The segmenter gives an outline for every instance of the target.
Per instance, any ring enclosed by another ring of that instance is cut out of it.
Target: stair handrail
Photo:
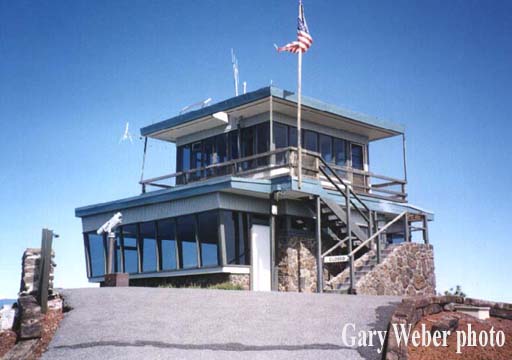
[[[327,167],[329,170],[340,183],[346,187],[348,187],[350,194],[352,194],[360,203],[367,211],[371,211],[368,207],[356,193],[348,185],[336,172],[326,161],[319,153],[313,152],[302,148],[302,152],[309,155],[319,159],[325,167]],[[351,201],[353,203],[354,207],[356,205]],[[332,182],[331,178],[329,180]]]
[[[386,230],[392,225],[398,221],[398,220],[407,215],[408,211],[404,211],[392,220],[389,222],[370,237],[359,245],[356,249],[352,250],[352,252],[348,254],[349,257],[353,257],[358,251],[369,243]]]
[[[324,170],[320,168],[320,170],[326,177],[335,187],[344,197],[345,195],[345,191],[337,184],[332,180],[325,170]],[[370,221],[368,217],[362,212],[350,198],[350,202],[356,210],[363,218],[370,226]],[[345,188],[349,188],[349,192],[351,191],[347,184],[344,184]],[[370,211],[368,207],[364,204],[363,204],[365,208],[369,211]]]

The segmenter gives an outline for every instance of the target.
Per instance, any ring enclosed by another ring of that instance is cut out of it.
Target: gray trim
[[[228,99],[204,108],[186,113],[142,128],[141,129],[141,136],[150,136],[155,135],[159,132],[164,131],[175,126],[187,123],[213,114],[220,111],[225,111],[272,96],[293,103],[297,103],[297,97],[295,93],[274,87],[265,87],[249,93]],[[404,132],[404,126],[397,124],[371,116],[344,109],[309,97],[303,96],[302,101],[303,106],[317,110],[346,118],[353,121],[392,132],[397,135]]]

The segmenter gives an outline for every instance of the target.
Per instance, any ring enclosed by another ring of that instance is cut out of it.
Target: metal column
[[[323,290],[323,268],[322,249],[321,226],[321,201],[320,196],[316,196],[316,231],[317,253],[317,292],[322,294]]]

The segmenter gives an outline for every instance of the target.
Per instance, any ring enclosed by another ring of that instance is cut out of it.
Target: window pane
[[[318,146],[317,141],[318,141],[317,137],[317,133],[309,130],[303,130],[304,145],[303,145],[305,149],[316,152],[318,151]]]
[[[352,155],[352,167],[356,169],[363,170],[364,168],[363,150],[362,146],[354,144],[351,145]]]
[[[276,149],[288,147],[288,128],[286,125],[278,123],[274,123],[274,127],[273,131],[275,147]],[[276,163],[281,164],[285,163],[285,153],[281,153],[276,155]]]
[[[202,167],[202,144],[201,142],[197,142],[193,144],[192,143],[191,155],[192,153],[191,160],[191,168],[194,168],[193,169]],[[197,171],[190,176],[192,180],[196,179],[199,179],[201,176],[201,171]]]
[[[238,220],[239,218],[238,225],[238,235],[239,239],[238,242],[239,260],[239,264],[250,265],[250,256],[249,233],[249,223],[248,214],[243,213],[239,213]]]
[[[162,270],[173,270],[177,269],[176,243],[175,226],[175,222],[171,219],[167,219],[158,221],[158,236],[161,246],[161,252]]]
[[[178,238],[180,242],[181,246],[181,256],[182,268],[189,268],[198,266],[197,259],[197,249],[195,229],[195,220],[193,215],[187,215],[189,216],[178,217],[177,224]]]
[[[123,240],[124,252],[124,272],[133,273],[138,273],[138,264],[137,241],[137,225],[127,225],[122,227]]]
[[[346,164],[346,141],[344,140],[335,138],[334,141],[334,149],[335,161],[336,165],[343,166],[347,165]]]
[[[178,157],[177,168],[177,172],[185,171],[190,170],[191,149],[190,145],[184,145],[179,147],[178,148],[178,152],[177,159]],[[185,183],[185,176],[179,176],[176,180],[178,184],[182,184]]]
[[[236,239],[237,231],[236,227],[237,221],[237,216],[238,216],[236,212],[222,210],[221,213],[221,220],[224,226],[224,233],[226,245],[226,260],[228,264],[237,264],[237,252]]]
[[[333,158],[332,157],[332,139],[331,137],[326,135],[320,134],[319,137],[320,148],[320,152],[324,160],[328,162],[332,162]]]
[[[100,276],[104,275],[105,271],[105,252],[104,247],[103,236],[94,233],[87,234],[89,245],[89,254],[90,262],[91,276]]]
[[[204,140],[203,141],[203,166],[213,165],[214,151],[214,138],[209,138]],[[210,176],[214,175],[214,169],[210,169],[206,170],[206,176]]]
[[[237,159],[239,155],[238,152],[238,130],[237,130],[229,133],[230,154],[230,159]]]
[[[256,127],[257,135],[257,154],[261,154],[269,151],[270,147],[270,131],[269,122],[265,122],[257,125]],[[258,166],[262,166],[267,165],[269,161],[268,157],[263,157],[257,159]]]
[[[211,266],[219,264],[218,257],[218,219],[216,211],[211,211],[209,212],[198,214],[198,230],[201,249],[201,266]]]
[[[289,146],[296,147],[297,147],[297,129],[294,127],[289,127]]]
[[[140,223],[140,237],[142,241],[143,260],[142,262],[143,272],[149,272],[157,270],[157,260],[156,237],[156,230],[154,222]]]
[[[114,258],[114,272],[119,272],[123,271],[122,265],[121,248],[121,237],[120,230],[117,230],[116,233],[115,249],[113,250],[115,251]],[[107,245],[107,252],[108,250],[108,243]]]
[[[250,127],[242,129],[241,148],[242,153],[242,157],[246,157],[254,155],[255,141],[255,131],[254,127]],[[255,163],[254,161],[246,161],[242,163],[242,168],[245,170],[253,168]]]

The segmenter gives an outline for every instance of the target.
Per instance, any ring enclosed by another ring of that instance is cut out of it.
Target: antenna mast
[[[234,53],[233,47],[231,50],[231,54],[233,71],[234,82],[235,90],[235,96],[238,96],[239,94],[239,89],[238,91],[239,85],[239,78],[238,61]]]

